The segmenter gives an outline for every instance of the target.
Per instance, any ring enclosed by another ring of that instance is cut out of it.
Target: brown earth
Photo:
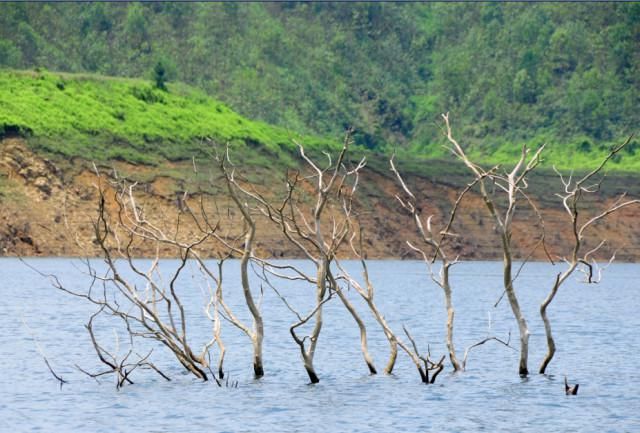
[[[86,161],[54,161],[33,153],[21,138],[4,138],[0,144],[0,256],[93,256],[99,254],[93,239],[92,223],[97,215],[97,174]],[[112,168],[101,167],[100,171],[112,179],[116,173],[126,173],[128,177],[145,180],[136,186],[136,197],[150,219],[169,233],[175,230],[176,221],[180,221],[179,235],[184,239],[195,238],[199,231],[183,211],[186,204],[195,209],[202,202],[226,234],[238,234],[243,230],[239,215],[223,192],[220,176],[215,177],[208,193],[191,193],[184,196],[184,191],[199,191],[195,183],[187,179],[158,174],[158,168],[133,166],[117,162]],[[366,251],[368,258],[416,258],[406,241],[418,242],[414,224],[393,196],[400,191],[389,170],[369,168],[362,173],[358,200],[355,207],[364,230]],[[451,255],[460,255],[460,259],[496,259],[501,255],[499,238],[478,194],[472,191],[466,197],[453,230],[458,235],[450,247]],[[608,258],[614,251],[618,261],[638,261],[640,257],[640,207],[626,209],[593,227],[588,245],[593,246],[606,237],[607,242],[599,258]],[[566,214],[552,191],[559,191],[559,180],[547,174],[534,177],[531,182],[531,195],[544,217],[548,251],[555,258],[568,253],[571,234]],[[441,225],[466,178],[452,175],[437,178],[426,175],[407,176],[407,182],[416,194],[423,215],[434,214],[433,225]],[[539,238],[540,228],[535,213],[523,204],[514,227],[515,254],[520,258],[527,257]],[[258,218],[257,253],[268,257],[298,257],[298,253],[265,218]],[[586,205],[585,213],[593,214],[604,205],[615,200],[617,192],[623,189],[634,191],[640,177],[615,176],[608,180],[608,185]],[[273,198],[280,197],[284,186],[281,174],[270,173],[267,169],[252,170],[253,178],[262,179],[261,191]],[[155,254],[155,245],[137,244],[134,249],[135,255],[148,256]],[[545,259],[544,249],[538,248],[532,254],[535,259]],[[218,255],[221,246],[210,244],[210,256]],[[171,249],[160,250],[162,256],[172,256]],[[115,211],[115,203],[108,202],[111,211]],[[346,247],[341,254],[349,255]]]

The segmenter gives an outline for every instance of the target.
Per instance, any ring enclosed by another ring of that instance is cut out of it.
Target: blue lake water
[[[401,352],[394,376],[370,376],[360,354],[357,327],[336,298],[326,305],[325,324],[320,337],[315,363],[321,382],[310,386],[297,347],[288,333],[294,318],[274,294],[266,289],[262,308],[265,316],[265,378],[253,381],[249,340],[229,323],[223,323],[223,336],[228,350],[225,366],[232,380],[238,380],[238,388],[220,388],[211,382],[201,382],[184,373],[168,352],[156,346],[152,360],[174,379],[168,383],[148,370],[132,375],[135,384],[117,391],[111,376],[97,382],[79,372],[73,365],[95,372],[101,369],[83,325],[95,308],[50,286],[48,281],[15,259],[0,259],[0,432],[315,432],[522,431],[629,432],[640,431],[640,265],[614,263],[605,272],[601,284],[582,284],[578,275],[563,286],[549,310],[558,350],[546,376],[535,374],[524,380],[517,375],[518,353],[492,341],[471,351],[466,372],[453,375],[449,364],[434,386],[422,385],[413,366]],[[445,313],[441,291],[429,280],[423,263],[411,261],[373,261],[369,263],[378,305],[398,334],[406,324],[424,351],[428,344],[434,357],[444,354]],[[454,303],[456,310],[455,342],[461,358],[465,347],[485,338],[490,320],[493,334],[504,339],[511,331],[513,344],[517,346],[517,329],[507,302],[492,306],[501,293],[501,265],[492,261],[461,264],[453,269]],[[535,372],[546,349],[543,328],[537,311],[560,267],[532,262],[515,283],[531,329],[530,371]],[[199,278],[184,278],[179,288],[189,308],[189,329],[194,347],[199,348],[211,335],[210,325],[202,312],[204,298]],[[29,263],[42,271],[56,273],[70,287],[81,289],[89,284],[80,262],[70,259],[28,259]],[[348,293],[367,321],[372,355],[380,372],[387,359],[387,342],[355,292]],[[237,262],[230,262],[227,271],[226,297],[236,312],[245,321],[248,315],[242,306]],[[282,292],[298,307],[311,306],[312,290],[298,285],[281,284]],[[50,374],[31,336],[35,336],[56,372],[70,382],[61,389]],[[97,322],[104,346],[116,347],[110,321]],[[564,375],[581,386],[578,397],[564,396]],[[355,275],[359,275],[357,263],[347,263]],[[175,262],[165,260],[163,267],[175,266]]]

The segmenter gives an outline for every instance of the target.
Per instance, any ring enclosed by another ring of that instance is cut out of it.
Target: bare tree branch
[[[31,337],[35,345],[38,352],[39,353],[52,376],[59,382],[60,389],[68,382],[55,372],[44,351],[35,335],[34,331],[30,328],[25,319],[24,314],[21,314],[21,320],[23,325]]]
[[[547,314],[547,309],[555,297],[560,287],[575,271],[580,269],[580,264],[586,268],[587,283],[595,283],[599,281],[601,275],[598,267],[598,277],[594,277],[594,270],[598,264],[590,258],[605,244],[606,239],[602,239],[594,248],[583,252],[584,243],[587,230],[595,224],[610,215],[620,210],[633,205],[640,204],[639,199],[625,200],[626,194],[622,194],[614,203],[582,223],[580,205],[587,194],[592,194],[598,190],[592,186],[584,185],[600,174],[608,162],[630,142],[633,136],[630,136],[627,140],[612,149],[597,167],[575,182],[572,176],[566,178],[556,169],[565,193],[556,194],[561,199],[568,216],[573,237],[573,241],[570,256],[563,259],[568,266],[565,270],[557,275],[549,293],[540,306],[540,314],[544,324],[547,343],[547,352],[539,368],[539,373],[544,374],[556,351],[556,345],[552,334],[550,321]],[[615,254],[609,259],[609,264],[614,259]],[[600,181],[595,185],[599,186]]]

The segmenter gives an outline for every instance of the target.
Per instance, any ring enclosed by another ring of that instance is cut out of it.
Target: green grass
[[[611,141],[595,142],[585,137],[573,137],[564,142],[541,132],[534,139],[518,141],[487,141],[483,143],[468,145],[461,138],[459,141],[473,161],[489,166],[500,164],[506,168],[515,164],[521,155],[522,146],[526,145],[531,155],[544,143],[545,148],[541,155],[541,166],[550,170],[554,167],[563,171],[584,171],[596,168],[608,154],[610,149],[617,145],[621,144],[629,137],[620,137],[618,141]],[[640,173],[640,139],[634,135],[626,147],[621,151],[607,164],[606,171]],[[445,148],[446,140],[444,136],[440,143],[421,146],[413,146],[405,151],[397,152],[402,158],[413,158],[417,156],[429,159],[445,159],[450,160],[455,157]]]
[[[291,131],[244,118],[221,103],[193,88],[182,84],[168,84],[168,92],[153,88],[149,82],[142,80],[113,78],[94,75],[66,74],[43,71],[20,71],[0,70],[0,133],[16,132],[27,137],[29,143],[34,149],[65,157],[78,157],[102,162],[115,159],[134,163],[157,164],[163,160],[176,161],[209,156],[212,152],[212,146],[205,137],[220,145],[228,142],[236,148],[248,148],[240,154],[249,154],[252,148],[276,158],[286,158],[294,147],[293,140],[300,140],[310,147],[334,147],[338,143],[314,137],[303,137]]]
[[[194,158],[206,161],[227,142],[231,143],[234,161],[241,166],[277,169],[293,164],[296,159],[294,139],[304,143],[309,153],[322,159],[321,150],[340,148],[340,137],[326,139],[300,135],[286,129],[247,119],[199,90],[181,83],[169,83],[167,92],[153,88],[149,81],[84,74],[53,73],[44,70],[20,71],[0,69],[0,136],[11,132],[21,134],[33,149],[63,160],[75,158],[102,163],[119,160],[137,164],[158,165],[165,161],[189,161]],[[595,167],[614,143],[595,143],[586,138],[573,138],[567,143],[557,143],[541,133],[525,144],[534,149],[546,142],[542,166],[551,169],[553,165],[562,170],[585,170]],[[452,161],[452,155],[442,146],[446,143],[444,137],[441,142],[428,145],[414,145],[397,150],[398,159],[403,161],[410,172],[432,177],[456,178],[463,174],[453,165],[428,160]],[[516,161],[523,143],[487,142],[469,147],[469,153],[472,158],[487,165],[501,164],[508,166]],[[607,171],[640,173],[640,141],[636,139],[608,165]],[[386,171],[388,156],[359,148],[352,151],[355,156],[365,154],[373,165],[379,165],[381,173]]]

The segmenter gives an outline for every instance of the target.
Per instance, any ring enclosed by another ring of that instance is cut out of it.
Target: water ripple
[[[48,287],[46,282],[29,271],[15,272],[21,266],[14,260],[3,258],[0,262],[2,303],[0,343],[0,431],[15,433],[43,431],[112,433],[137,431],[158,432],[372,432],[454,431],[521,432],[561,431],[565,432],[640,431],[640,393],[637,386],[640,376],[634,364],[640,344],[637,279],[640,265],[611,266],[612,278],[595,287],[571,282],[560,292],[550,311],[559,349],[546,377],[533,374],[524,381],[517,376],[517,353],[498,345],[483,345],[470,353],[467,372],[460,374],[442,373],[436,385],[422,385],[411,362],[401,356],[393,376],[369,375],[359,352],[358,334],[350,318],[338,304],[329,304],[315,362],[322,382],[311,386],[301,364],[299,353],[287,330],[294,319],[275,297],[264,297],[266,321],[265,364],[267,375],[259,382],[251,378],[250,349],[245,336],[229,327],[224,330],[228,348],[227,367],[231,380],[239,380],[239,388],[222,388],[195,380],[181,371],[170,355],[158,348],[155,362],[174,379],[169,383],[148,372],[137,372],[136,384],[117,391],[111,378],[97,383],[75,370],[74,363],[92,371],[101,370],[82,325],[93,309]],[[440,291],[426,280],[422,262],[376,262],[371,265],[371,279],[377,283],[378,304],[396,330],[407,324],[422,348],[429,345],[433,354],[444,353],[444,312]],[[518,331],[506,303],[493,310],[492,304],[500,293],[500,267],[494,263],[460,264],[461,272],[455,274],[456,338],[460,350],[487,335],[487,312],[491,311],[493,332],[504,335]],[[523,306],[532,327],[530,368],[534,371],[544,352],[544,333],[536,311],[554,274],[547,265],[534,263],[518,282]],[[15,317],[23,314],[58,372],[70,382],[61,391],[46,369],[29,335]],[[372,352],[380,370],[388,355],[387,343],[372,318],[367,318]],[[43,272],[54,271],[81,284],[82,278],[66,260],[37,260]],[[564,396],[564,375],[581,386],[578,397]],[[195,289],[193,299],[184,300],[196,319],[201,308],[199,292]],[[193,341],[207,341],[210,328],[193,326]],[[228,303],[241,306],[240,293],[229,293]],[[293,288],[283,287],[294,296],[305,297]],[[238,264],[226,274],[232,280]]]

